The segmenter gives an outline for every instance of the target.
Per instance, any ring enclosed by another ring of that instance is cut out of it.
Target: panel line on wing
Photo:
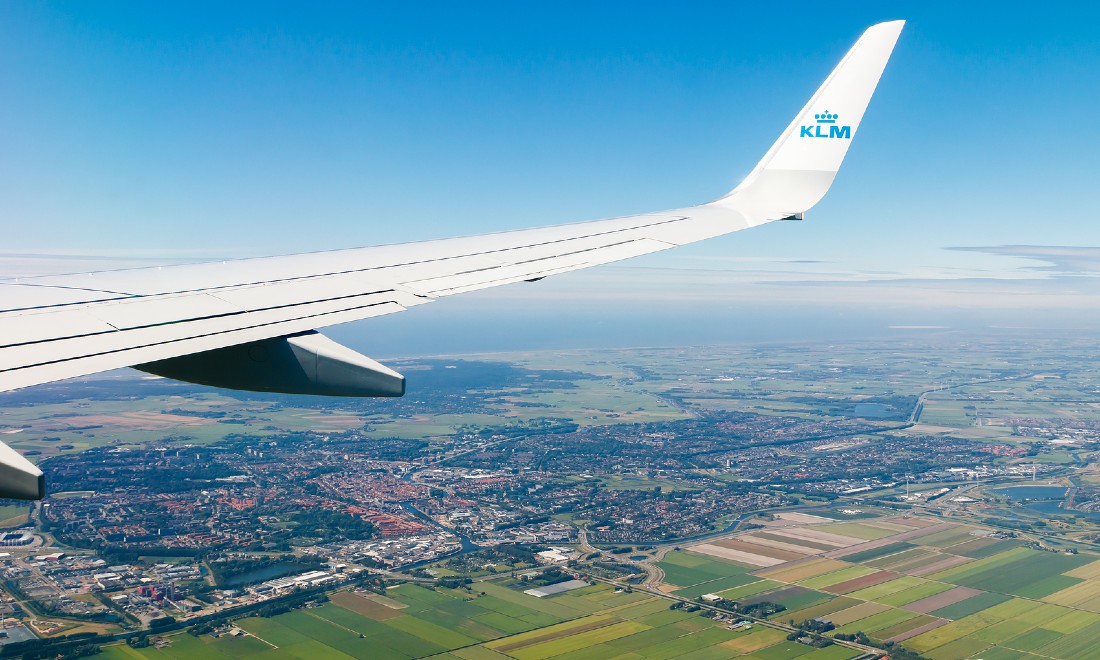
[[[21,312],[32,312],[36,310],[41,310],[90,304],[103,303],[139,298],[139,294],[131,294],[117,293],[118,297],[114,298],[94,298],[70,299],[63,302],[57,302],[28,305],[0,309],[0,315]],[[117,292],[102,292],[98,290],[52,285],[31,285],[15,282],[0,282],[0,291],[3,291],[2,287],[18,287],[25,289],[19,293],[24,293],[33,289],[36,293],[48,291],[52,293],[60,291],[72,292],[105,293],[113,293]],[[9,290],[3,293],[11,293]]]
[[[675,247],[673,244],[648,238],[642,238],[564,254],[544,257],[519,264],[505,264],[495,268],[465,273],[441,276],[406,282],[406,286],[425,291],[436,296],[443,296],[557,274],[650,253]],[[534,262],[539,262],[541,267],[531,267]]]
[[[637,231],[690,220],[689,216],[679,215],[665,218],[652,222],[646,222],[619,228],[518,245],[440,257],[358,268],[349,268],[321,273],[264,280],[238,282],[224,285],[166,291],[159,291],[153,294],[129,293],[126,299],[137,299],[156,296],[213,292],[246,287],[268,285],[346,275],[361,274],[458,260],[472,257],[497,255],[520,250],[543,247],[587,239],[633,231]],[[380,249],[378,248],[359,248],[350,250],[337,250],[307,254],[334,254],[341,253],[346,257],[357,251]],[[132,271],[104,271],[104,274],[135,273],[142,269],[136,269]],[[35,284],[43,288],[63,288],[63,285],[43,284]],[[518,230],[514,232],[500,232],[500,236],[513,233],[518,234],[534,230]],[[0,284],[12,284],[1,280]],[[581,222],[578,227],[584,226]]]
[[[125,332],[211,320],[305,306],[315,304],[338,301],[397,292],[394,288],[379,291],[320,299],[303,302],[207,315],[139,325],[121,327],[113,326],[116,330],[109,330],[38,340],[27,341],[9,344],[1,344],[0,348],[28,346],[104,335],[110,335],[116,332]],[[109,325],[108,321],[101,319],[97,319]]]
[[[574,251],[557,253],[550,255],[518,261],[506,261],[490,266],[451,273],[431,279],[440,279],[493,271],[511,267],[521,266],[554,259],[561,259],[590,252],[627,245],[638,242],[637,238],[623,241],[580,249]]]
[[[168,340],[91,353],[8,368],[3,371],[13,373],[28,369],[92,358],[101,356],[121,353],[198,339],[235,333],[270,326],[323,317],[329,315],[377,307],[393,306],[399,308],[393,311],[403,311],[408,308],[394,301],[384,301],[375,303],[314,314],[245,326],[222,331],[200,334]]]

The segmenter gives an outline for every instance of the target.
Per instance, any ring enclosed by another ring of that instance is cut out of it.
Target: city
[[[755,608],[719,595],[750,567],[768,570],[806,556],[850,547],[857,558],[883,533],[904,554],[915,547],[901,531],[943,520],[980,532],[1006,546],[1087,555],[1100,547],[1100,476],[1090,458],[1100,445],[1090,407],[1076,403],[1079,392],[1098,390],[1097,366],[1055,357],[1068,348],[1055,340],[1030,346],[1050,366],[1042,373],[963,359],[932,340],[905,340],[872,348],[795,346],[759,352],[732,346],[704,357],[680,351],[571,352],[566,371],[542,364],[562,354],[416,361],[415,368],[437,380],[415,400],[327,402],[318,410],[293,397],[225,393],[124,375],[73,382],[50,394],[71,412],[44,416],[21,393],[6,394],[0,430],[40,455],[56,493],[37,506],[9,503],[9,531],[0,539],[8,616],[0,650],[57,640],[154,638],[170,646],[173,629],[251,635],[231,622],[261,611],[280,612],[348,593],[387,594],[402,583],[446,590],[511,580],[525,588],[575,581],[657,593],[727,621],[740,635],[780,621],[796,604],[785,591]],[[714,590],[698,594],[675,581],[681,556],[709,556],[737,574],[699,582]],[[905,640],[872,636],[848,643],[830,631],[809,632],[803,642],[865,646]],[[1039,500],[1015,498],[1005,484],[1040,484],[1054,491]],[[814,530],[844,527],[843,520],[868,521],[852,538]],[[592,405],[613,400],[633,402],[630,407]],[[987,353],[1009,344],[989,337]],[[692,377],[685,363],[707,365]]]

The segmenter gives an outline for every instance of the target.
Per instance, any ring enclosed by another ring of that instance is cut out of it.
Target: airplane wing
[[[403,376],[317,333],[316,328],[398,312],[443,297],[494,286],[531,280],[647,254],[782,219],[798,219],[826,194],[849,147],[902,28],[902,20],[872,26],[859,39],[744,181],[722,198],[697,206],[629,217],[444,240],[202,264],[0,280],[0,392],[126,366],[177,379],[228,388],[344,396],[400,396],[406,389]],[[0,444],[0,497],[42,498],[45,490],[41,471],[12,449]]]

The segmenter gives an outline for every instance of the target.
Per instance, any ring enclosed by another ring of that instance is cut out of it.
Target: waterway
[[[1024,507],[1029,510],[1047,517],[1055,515],[1071,515],[1094,520],[1100,520],[1100,512],[1094,512],[1063,508],[1065,497],[1068,491],[1065,486],[1015,486],[995,489],[991,489],[993,493],[1018,500],[1025,500]]]
[[[305,570],[306,566],[292,562],[284,562],[260,568],[244,573],[238,575],[226,581],[224,586],[229,587],[234,587],[258,583],[296,573]]]
[[[456,536],[459,540],[461,545],[460,550],[447,556],[454,556],[471,552],[481,549],[481,546],[476,545],[469,537],[460,533],[453,529],[438,522],[417,508],[409,502],[403,502],[399,505],[409,513],[433,526],[441,529]],[[406,472],[399,478],[403,481],[411,483],[415,470],[411,470]],[[412,568],[428,562],[421,562],[404,568]],[[439,558],[431,560],[436,562]]]
[[[469,537],[460,533],[455,530],[440,523],[418,509],[409,502],[401,503],[402,508],[422,520],[455,536],[459,539],[461,546],[460,551],[454,554],[463,554],[481,549],[481,546],[476,545]]]
[[[1062,507],[1062,500],[1029,501],[1025,506],[1028,509],[1044,515],[1071,515],[1094,520],[1100,520],[1100,512],[1083,511],[1074,509],[1068,510]]]
[[[1061,500],[1065,497],[1067,490],[1065,486],[1012,486],[1003,488],[991,489],[994,493],[1014,499],[1021,500]]]

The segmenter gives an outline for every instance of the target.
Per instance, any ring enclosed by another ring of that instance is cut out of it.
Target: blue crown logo
[[[800,126],[799,138],[818,138],[851,139],[852,131],[852,126],[838,124],[839,114],[825,110],[822,112],[813,114],[816,124],[804,125]]]

